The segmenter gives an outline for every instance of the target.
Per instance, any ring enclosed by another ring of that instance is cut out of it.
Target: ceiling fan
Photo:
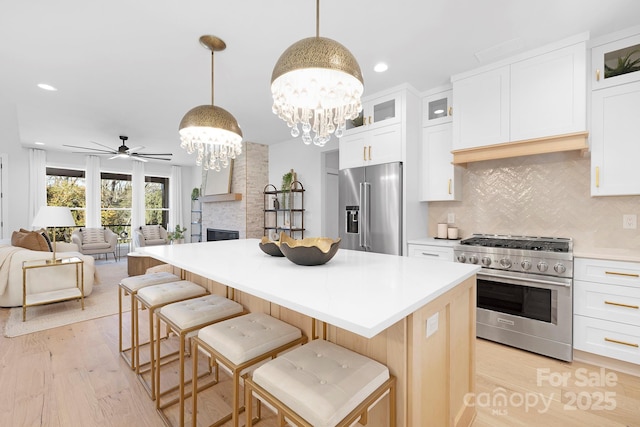
[[[127,147],[124,142],[128,140],[128,136],[119,136],[119,138],[122,142],[122,145],[115,150],[108,146],[91,140],[91,142],[107,149],[83,147],[72,145],[63,144],[63,146],[92,151],[74,152],[75,153],[83,154],[106,155],[112,155],[109,159],[122,158],[130,158],[137,161],[147,162],[148,159],[169,161],[171,159],[172,153],[142,153],[137,151],[146,148],[142,146],[139,146],[132,148]],[[167,155],[170,158],[166,158]]]

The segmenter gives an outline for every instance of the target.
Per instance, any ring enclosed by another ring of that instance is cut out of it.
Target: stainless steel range
[[[454,249],[456,262],[478,264],[482,267],[477,276],[477,336],[555,358],[572,361],[572,292],[573,268],[572,239],[562,238],[475,234],[469,238],[463,240]]]

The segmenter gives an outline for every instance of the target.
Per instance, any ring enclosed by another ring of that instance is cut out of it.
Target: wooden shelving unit
[[[289,191],[278,190],[273,184],[266,185],[263,192],[264,220],[263,226],[265,236],[269,236],[272,240],[283,231],[288,233],[290,237],[304,239],[304,215],[305,211],[304,206],[304,186],[298,181],[292,181]]]

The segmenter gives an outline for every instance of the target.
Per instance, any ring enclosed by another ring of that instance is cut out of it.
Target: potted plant
[[[168,238],[172,243],[173,244],[179,244],[184,243],[184,233],[187,229],[188,228],[184,227],[181,228],[179,224],[176,224],[176,225],[173,232],[166,233]]]
[[[287,202],[289,191],[290,193],[291,183],[293,182],[294,172],[292,168],[291,170],[283,175],[282,179],[281,190],[283,194],[282,199],[283,200],[282,207],[283,209],[287,209]]]
[[[191,194],[191,199],[192,201],[196,201],[199,198],[200,194],[200,190],[198,187],[194,187]]]

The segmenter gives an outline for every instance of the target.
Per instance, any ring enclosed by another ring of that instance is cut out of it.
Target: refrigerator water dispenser
[[[346,206],[346,233],[355,234],[359,234],[359,206]]]

